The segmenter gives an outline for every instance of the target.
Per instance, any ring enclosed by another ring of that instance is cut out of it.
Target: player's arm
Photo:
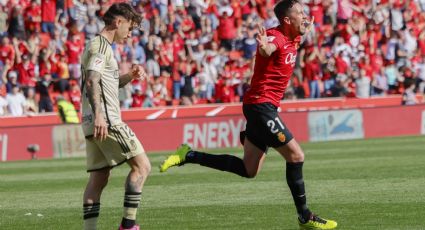
[[[101,105],[101,73],[95,71],[89,70],[87,76],[86,82],[85,84],[88,100],[90,104],[93,111],[94,117],[94,137],[102,140],[106,139],[108,132],[108,127],[102,112]]]
[[[119,88],[122,88],[123,87],[131,81],[133,80],[132,76],[128,73],[127,74],[121,75],[119,79]]]
[[[270,57],[275,50],[276,52],[277,47],[272,43],[269,43],[268,40],[265,28],[259,25],[259,32],[256,38],[259,48],[260,49],[258,49],[261,56],[266,57]]]
[[[125,86],[127,84],[134,79],[139,79],[144,80],[147,76],[147,75],[143,68],[139,65],[133,65],[131,71],[128,73],[120,76],[119,81],[119,86],[120,88]]]

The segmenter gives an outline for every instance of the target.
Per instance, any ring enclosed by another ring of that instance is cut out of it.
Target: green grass
[[[425,136],[391,138],[302,144],[306,155],[304,170],[308,202],[312,210],[324,217],[333,218],[339,222],[339,229],[361,229],[410,230],[425,229],[423,218],[425,203]],[[297,229],[295,209],[284,176],[285,165],[283,159],[273,150],[268,155],[261,173],[254,179],[248,180],[226,173],[194,165],[170,169],[167,173],[159,174],[157,167],[165,157],[164,153],[148,155],[154,168],[144,187],[141,207],[138,216],[138,221],[143,229]],[[27,161],[0,163],[0,230],[28,229],[82,229],[82,194],[88,176],[85,172],[85,158],[71,159]],[[109,184],[103,193],[99,229],[117,229],[122,213],[123,182],[129,168],[124,165],[113,170]],[[231,152],[241,156],[241,149],[222,149],[212,151],[219,154]]]

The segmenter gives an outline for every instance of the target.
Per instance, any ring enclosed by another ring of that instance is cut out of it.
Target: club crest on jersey
[[[268,36],[267,38],[267,42],[271,42],[277,37],[273,36]]]
[[[137,146],[134,140],[130,140],[131,151],[132,150],[133,151],[137,149]]]
[[[277,135],[277,136],[280,142],[281,140],[282,144],[284,141],[285,143],[286,137],[282,132],[279,132]]]
[[[294,65],[296,61],[296,54],[290,53],[288,53],[285,59],[285,64],[289,64]]]

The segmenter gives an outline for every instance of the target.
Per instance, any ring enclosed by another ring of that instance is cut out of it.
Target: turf
[[[339,221],[339,229],[363,229],[408,230],[425,229],[423,218],[425,203],[425,136],[311,143],[302,145],[306,155],[304,170],[308,201],[311,209],[320,215]],[[272,150],[268,155],[262,170],[255,179],[244,179],[234,175],[194,165],[171,169],[166,173],[160,174],[157,167],[164,158],[166,153],[157,153],[149,155],[153,170],[144,187],[141,208],[138,214],[138,221],[144,229],[297,229],[295,210],[292,199],[284,178],[284,160]],[[82,209],[81,200],[84,187],[88,176],[85,172],[85,158],[68,159],[42,160],[0,163],[0,230],[29,229],[82,229]],[[122,166],[113,170],[112,176],[102,198],[101,214],[98,225],[100,229],[117,229],[122,213],[123,182],[128,170],[128,166]],[[221,149],[212,151],[216,153],[233,153],[241,156],[242,149]]]

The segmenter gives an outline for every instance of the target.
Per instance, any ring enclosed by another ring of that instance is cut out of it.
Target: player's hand
[[[103,116],[102,115],[98,115],[95,119],[94,126],[94,138],[98,139],[101,141],[105,140],[107,138],[108,132],[108,127],[106,122]]]
[[[138,79],[143,80],[147,78],[147,74],[142,66],[138,65],[133,65],[130,73],[133,79]]]
[[[310,32],[314,27],[314,21],[315,19],[313,15],[310,21],[306,21],[306,33]]]
[[[267,38],[266,29],[264,27],[259,24],[258,25],[258,29],[259,31],[256,37],[257,42],[260,48],[262,48],[266,46],[268,42]]]

